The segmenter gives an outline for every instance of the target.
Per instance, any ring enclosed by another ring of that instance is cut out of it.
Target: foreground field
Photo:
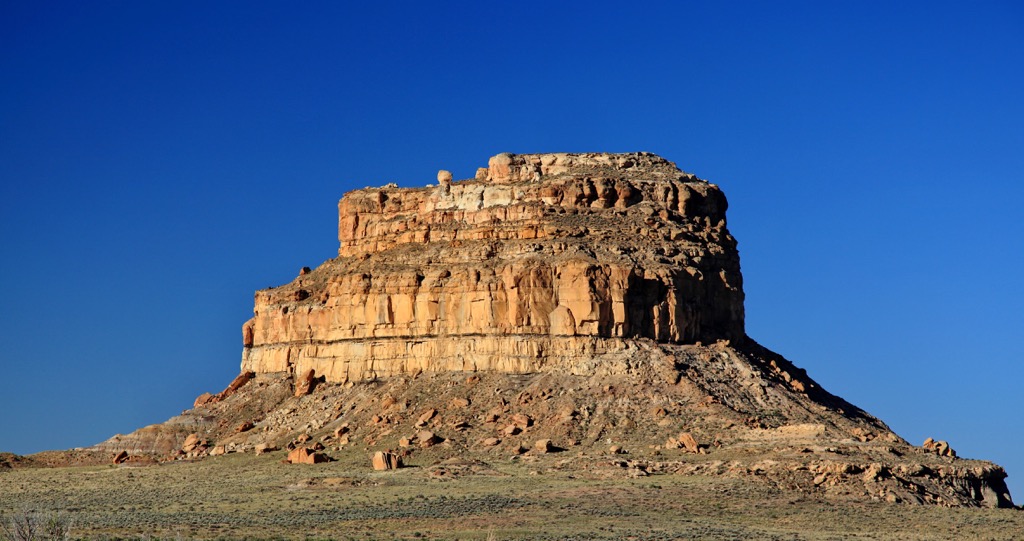
[[[439,464],[415,464],[397,471],[373,472],[361,458],[318,465],[285,465],[277,455],[234,454],[197,461],[137,467],[121,466],[16,469],[0,473],[0,514],[7,516],[32,510],[60,512],[73,523],[72,536],[87,539],[142,538],[197,539],[677,539],[1024,539],[1024,512],[1012,509],[959,509],[818,498],[779,490],[766,483],[720,476],[676,475],[637,476],[628,469],[583,473],[561,467],[570,457],[522,458],[491,463],[451,461]]]

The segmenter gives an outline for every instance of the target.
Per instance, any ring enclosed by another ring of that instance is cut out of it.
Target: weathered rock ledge
[[[556,368],[578,374],[578,360],[629,349],[629,339],[650,338],[667,344],[743,340],[743,291],[736,243],[725,226],[726,199],[718,187],[679,170],[673,163],[648,153],[624,154],[499,154],[472,179],[454,182],[442,171],[437,185],[425,188],[368,188],[347,193],[339,203],[339,256],[284,286],[256,292],[254,318],[244,325],[243,371],[303,373],[311,368],[331,381],[342,382],[426,371],[483,370],[524,373]]]

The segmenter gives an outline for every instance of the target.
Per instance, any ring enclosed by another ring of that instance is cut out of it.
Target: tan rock
[[[396,454],[389,452],[377,451],[372,457],[372,465],[374,470],[388,470],[402,468],[402,463],[401,458]]]
[[[433,433],[433,432],[424,430],[417,433],[416,440],[420,447],[427,448],[442,442],[444,440]]]
[[[547,453],[551,452],[555,449],[550,439],[542,439],[536,441],[533,447],[533,451],[540,453]]]
[[[533,425],[533,420],[530,416],[525,414],[520,413],[513,415],[509,418],[512,424],[520,429],[525,429]]]
[[[294,283],[256,293],[255,316],[243,331],[243,366],[246,371],[307,373],[311,370],[328,382],[343,383],[424,372],[492,370],[519,373],[557,369],[582,375],[593,372],[589,364],[581,363],[580,350],[592,357],[620,354],[634,337],[677,343],[743,338],[743,297],[735,244],[724,226],[725,199],[718,188],[681,171],[671,162],[650,154],[501,154],[490,159],[486,178],[448,184],[446,189],[383,187],[349,192],[339,203],[339,257],[318,267],[313,281],[302,275]],[[413,256],[408,247],[422,247],[430,257]]]
[[[197,408],[206,405],[219,401],[218,397],[210,393],[203,393],[195,399],[193,407]]]
[[[238,425],[235,429],[235,433],[239,433],[248,431],[254,428],[254,423],[250,421],[246,421]]]
[[[226,454],[226,447],[223,445],[215,445],[209,452],[209,456],[218,456]]]
[[[200,442],[200,439],[197,433],[192,433],[187,436],[184,442],[181,447],[182,451],[187,453],[195,450],[199,446]]]
[[[424,426],[430,421],[437,415],[437,410],[432,408],[428,410],[421,414],[417,421],[416,426]]]
[[[465,408],[469,406],[471,402],[468,398],[453,398],[450,403],[451,407],[455,409]]]
[[[497,438],[491,437],[489,438],[485,438],[485,439],[481,441],[481,444],[488,447],[495,446],[501,443],[501,440]]]
[[[277,451],[276,447],[270,444],[266,443],[260,443],[255,446],[254,450],[256,455],[260,455],[265,454],[272,452]]]
[[[254,371],[244,370],[217,396],[221,400],[226,399],[234,394],[253,379],[256,375]]]
[[[514,424],[511,424],[506,426],[504,430],[503,429],[504,434],[512,436],[519,434],[523,430]]]
[[[295,387],[294,396],[299,397],[307,395],[311,393],[315,387],[316,379],[315,370],[309,369],[299,378],[295,382]]]
[[[328,461],[328,457],[322,453],[316,452],[313,448],[300,447],[293,450],[288,454],[287,461],[292,464],[314,464],[323,463]]]

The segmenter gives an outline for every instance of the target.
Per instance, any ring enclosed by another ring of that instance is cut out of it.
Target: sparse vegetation
[[[613,459],[567,453],[510,460],[502,455],[471,470],[448,467],[440,478],[432,461],[413,460],[405,469],[373,473],[365,457],[315,465],[284,465],[281,451],[270,455],[234,454],[204,460],[145,467],[94,466],[90,467],[17,469],[0,474],[0,516],[25,515],[13,507],[60,510],[63,525],[75,524],[73,535],[35,539],[137,540],[156,541],[270,539],[292,540],[409,539],[513,540],[518,539],[792,539],[1012,539],[1024,530],[1024,512],[1008,509],[959,509],[866,502],[861,499],[796,494],[749,478],[667,474],[631,478],[629,469],[611,465]],[[583,461],[596,465],[586,472],[571,466]],[[46,514],[32,514],[37,525]]]
[[[4,517],[0,527],[0,535],[3,541],[63,541],[69,539],[71,528],[71,519],[63,512],[39,512],[26,509],[22,509]]]

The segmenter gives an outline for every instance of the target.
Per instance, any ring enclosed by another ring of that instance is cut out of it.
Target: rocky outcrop
[[[242,374],[221,393],[201,395],[194,408],[164,423],[114,437],[90,450],[109,462],[111,452],[129,451],[132,461],[147,454],[180,461],[220,453],[264,453],[276,448],[289,449],[288,463],[310,463],[369,452],[374,469],[394,469],[403,465],[446,464],[429,475],[454,471],[447,461],[474,457],[545,462],[604,476],[606,467],[629,476],[672,474],[740,476],[806,495],[933,505],[1006,507],[1012,503],[999,465],[957,457],[946,442],[929,440],[921,448],[910,445],[873,416],[821,388],[805,371],[744,335],[742,282],[736,245],[725,226],[726,200],[719,189],[650,154],[498,154],[473,179],[455,182],[448,171],[439,172],[436,185],[425,188],[369,188],[348,193],[339,204],[339,256],[313,269],[304,267],[290,284],[257,292],[254,317],[243,326]]]
[[[674,164],[650,153],[626,154],[573,154],[497,155],[479,178],[455,182],[442,170],[437,185],[425,188],[370,188],[347,193],[339,204],[339,255],[287,285],[256,292],[254,318],[243,326],[243,371],[307,373],[311,369],[330,382],[357,381],[423,371],[484,370],[525,373],[555,368],[575,373],[585,369],[577,360],[627,350],[630,339],[647,338],[662,342],[687,343],[739,340],[744,336],[742,287],[736,243],[725,227],[726,199],[718,187],[679,170]]]

